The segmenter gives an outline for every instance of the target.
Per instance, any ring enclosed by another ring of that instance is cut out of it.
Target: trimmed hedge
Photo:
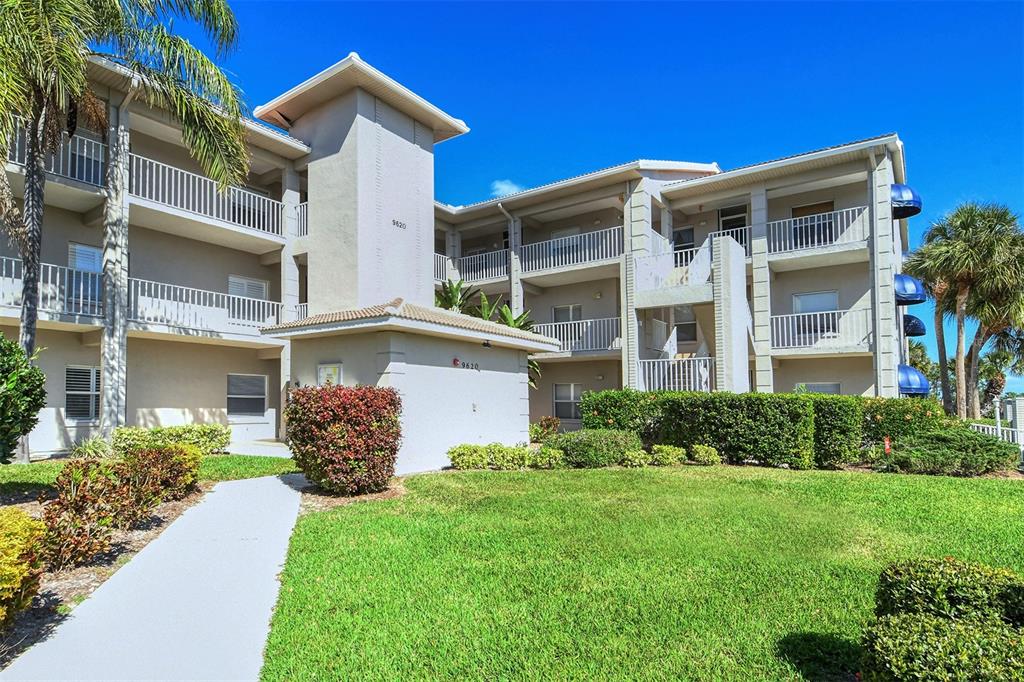
[[[45,532],[45,525],[21,510],[13,507],[0,508],[0,631],[6,628],[17,613],[28,607],[38,590],[42,571],[41,542]]]
[[[876,594],[876,615],[881,616],[903,613],[920,613],[952,619],[978,618],[1003,620],[1016,627],[1024,627],[1024,578],[1009,570],[964,562],[949,557],[942,559],[923,559],[900,561],[889,566],[881,573]]]
[[[393,475],[401,437],[401,400],[396,390],[390,387],[325,385],[320,387],[305,387],[292,390],[284,413],[290,447],[297,465],[311,482],[328,491],[351,495],[384,491]]]
[[[866,629],[862,639],[863,653],[861,679],[867,682],[901,682],[919,680],[976,680],[1018,682],[1024,679],[1024,640],[1020,632],[998,621],[974,620],[957,621],[919,613],[901,613],[882,617]]]
[[[705,466],[709,466],[723,463],[719,453],[714,447],[696,444],[690,448],[689,461],[694,464]]]
[[[652,456],[643,449],[625,452],[619,462],[620,466],[631,468],[639,468],[646,467],[652,464]]]
[[[948,426],[941,429],[906,435],[893,442],[889,454],[876,445],[873,464],[880,470],[888,472],[962,476],[974,476],[997,471],[1004,471],[1014,468],[1019,461],[1020,453],[1016,445],[962,426]]]
[[[529,450],[528,459],[528,467],[538,469],[556,469],[565,467],[565,460],[564,453],[560,450],[545,445],[537,449]]]
[[[112,436],[112,447],[115,454],[122,457],[130,451],[159,448],[175,443],[191,445],[199,449],[202,455],[206,456],[225,451],[230,443],[231,437],[231,430],[229,426],[216,423],[205,423],[175,426],[150,428],[134,427],[119,427],[114,430]]]
[[[460,470],[485,469],[489,467],[489,457],[487,447],[483,445],[467,444],[455,446],[448,450],[447,455],[453,468]]]
[[[549,445],[563,452],[565,461],[568,466],[576,468],[597,468],[617,465],[627,452],[641,450],[643,447],[638,435],[627,431],[602,429],[584,429],[578,431],[559,434],[549,440]]]
[[[462,444],[448,450],[447,455],[453,468],[461,470],[480,470],[484,469],[509,470],[517,470],[529,468],[542,469],[561,468],[564,464],[564,456],[561,451],[551,447],[530,448],[525,446],[506,446],[499,443],[493,443],[488,445]]]
[[[685,448],[675,446],[658,444],[652,447],[652,464],[659,466],[670,466],[679,464],[687,460],[687,453]]]
[[[887,435],[892,442],[896,442],[911,434],[934,430],[946,425],[947,419],[941,405],[933,399],[864,397],[859,399],[864,419],[863,437],[865,445],[880,444]]]
[[[180,500],[194,490],[199,477],[199,469],[203,459],[203,454],[197,446],[181,443],[174,443],[157,448],[134,451],[125,455],[123,461],[129,474],[137,480],[143,477],[152,479],[160,493],[160,500]]]
[[[658,392],[645,392],[631,389],[584,392],[580,400],[581,425],[585,429],[613,429],[636,433],[645,443],[652,444],[661,426],[661,413],[660,400],[664,393]]]
[[[859,398],[852,396],[817,394],[804,394],[813,403],[814,417],[814,459],[816,467],[826,469],[840,468],[859,460],[863,437],[863,412]]]

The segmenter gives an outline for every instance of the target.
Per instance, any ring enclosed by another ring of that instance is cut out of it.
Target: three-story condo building
[[[413,351],[397,342],[397,333],[504,349],[513,372],[525,373],[527,353],[541,365],[541,380],[527,396],[499,382],[464,406],[474,414],[509,412],[524,436],[526,420],[555,414],[570,428],[579,419],[578,400],[583,391],[628,386],[644,390],[813,391],[892,396],[919,390],[901,364],[907,335],[921,326],[900,307],[921,299],[914,282],[899,274],[909,218],[921,203],[906,185],[903,145],[895,133],[725,171],[715,163],[639,160],[473,205],[453,206],[433,200],[433,145],[468,132],[466,126],[352,55],[255,111],[263,123],[246,122],[253,164],[246,184],[221,193],[190,157],[170,116],[129,98],[131,74],[103,61],[92,64],[92,89],[109,104],[109,130],[77,132],[48,160],[38,343],[47,380],[47,406],[29,442],[35,456],[64,451],[77,441],[123,423],[147,426],[213,421],[230,424],[238,441],[281,437],[280,411],[289,386],[323,380],[366,383],[414,374]],[[423,312],[433,288],[448,279],[462,279],[535,319],[538,338]],[[0,246],[0,333],[15,339],[21,300],[20,260],[7,244]],[[368,346],[362,368],[327,361],[307,350],[334,333],[330,354],[365,341],[345,335],[361,323],[375,324],[387,346]],[[113,201],[124,225],[115,244],[104,244],[104,203]],[[24,143],[14,139],[5,169],[17,189],[21,182]],[[127,192],[107,191],[110,174],[118,173]],[[442,375],[439,384],[473,381],[465,373]],[[114,157],[112,139],[128,140],[128,153]],[[103,267],[109,268],[115,291],[105,291]],[[426,384],[408,383],[406,390],[434,390]],[[431,454],[420,467],[439,463]]]

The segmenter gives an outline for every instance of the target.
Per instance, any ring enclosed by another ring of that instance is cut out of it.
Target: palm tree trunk
[[[940,299],[936,297],[935,304],[934,326],[937,344],[941,391],[944,410],[948,414],[952,414],[954,409],[953,398],[950,388],[948,369],[948,354],[944,337],[944,330],[943,326],[944,318]]]
[[[992,336],[991,332],[983,325],[979,325],[971,344],[967,374],[967,394],[969,398],[970,418],[977,419],[981,417],[981,400],[979,392],[979,372],[981,359],[980,357],[982,349]]]
[[[22,302],[20,324],[19,343],[30,358],[34,352],[36,343],[36,332],[38,313],[41,240],[45,179],[44,157],[42,143],[42,115],[28,123],[26,135],[25,191],[24,195],[23,218],[25,232],[21,255],[22,261]]]
[[[966,307],[971,287],[967,285],[957,290],[956,301],[957,345],[955,358],[956,366],[956,380],[957,384],[956,399],[957,416],[961,419],[966,419],[967,413],[967,394],[965,356],[965,329]]]

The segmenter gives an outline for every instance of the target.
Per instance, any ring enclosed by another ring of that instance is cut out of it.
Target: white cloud
[[[520,192],[524,190],[524,187],[508,179],[501,179],[491,182],[491,196],[496,198]]]

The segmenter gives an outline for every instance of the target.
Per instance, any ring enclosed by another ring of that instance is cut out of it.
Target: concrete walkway
[[[285,560],[288,543],[299,510],[300,494],[284,480],[270,477],[220,483],[197,505],[188,510],[74,610],[49,639],[36,644],[13,662],[0,676],[4,680],[256,680],[262,665],[262,654],[279,588],[277,576]]]
[[[230,454],[249,455],[254,455],[272,457],[289,458],[292,456],[288,446],[280,441],[264,440],[259,440],[255,441],[243,441],[233,442],[228,446],[227,450]]]

